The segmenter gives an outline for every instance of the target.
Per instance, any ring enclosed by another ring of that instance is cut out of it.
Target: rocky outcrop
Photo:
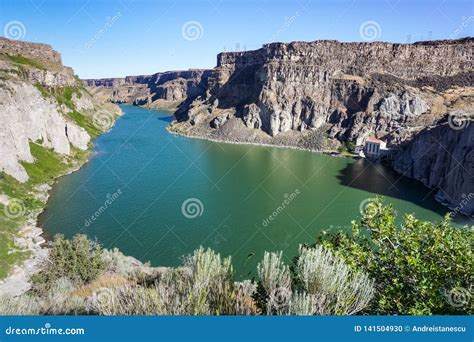
[[[417,179],[436,191],[436,198],[442,203],[447,204],[455,213],[460,212],[470,215],[474,215],[474,116],[470,119],[464,115],[462,125],[456,126],[445,121],[433,127],[425,128],[410,141],[404,144],[392,164],[395,170],[406,176]]]
[[[330,136],[341,141],[349,140],[360,143],[370,132],[388,136],[388,140],[397,139],[396,130],[420,126],[419,117],[434,122],[447,109],[437,107],[433,102],[440,101],[430,93],[426,94],[419,84],[422,78],[423,87],[435,87],[444,78],[448,78],[452,86],[471,86],[474,78],[471,63],[474,40],[465,40],[432,42],[428,44],[348,43],[333,41],[320,41],[309,43],[297,42],[288,44],[276,43],[265,45],[260,50],[232,53],[222,53],[218,55],[217,66],[210,74],[207,90],[199,100],[204,110],[198,110],[202,114],[208,112],[206,121],[210,123],[221,109],[235,108],[237,116],[241,117],[246,126],[262,130],[272,136],[306,127],[317,128],[328,123]],[[190,112],[196,112],[196,106],[192,104],[177,111],[179,121],[188,121]]]
[[[84,81],[92,93],[103,98],[103,99],[118,103],[127,103],[154,108],[177,108],[177,106],[187,99],[193,99],[207,88],[207,80],[210,71],[206,70],[189,70],[185,71],[174,71],[158,73],[152,75],[130,76],[123,78],[89,79]]]
[[[275,43],[264,45],[260,50],[218,54],[217,67],[212,70],[208,79],[208,87],[193,101],[186,101],[175,114],[178,120],[170,129],[184,134],[218,140],[286,145],[317,150],[332,149],[347,141],[361,146],[371,134],[386,141],[391,148],[405,147],[419,139],[418,135],[424,128],[434,126],[448,113],[463,109],[469,114],[474,112],[474,75],[473,64],[474,38],[457,40],[436,41],[411,44],[371,43],[344,43],[333,41]],[[456,203],[463,191],[474,190],[471,183],[464,182],[471,176],[462,168],[458,168],[459,175],[454,178],[450,172],[452,164],[428,163],[435,169],[428,171],[426,164],[413,163],[410,167],[396,167],[400,172],[423,181],[429,187],[441,187],[450,203]],[[453,140],[453,150],[463,146],[455,147],[457,140]]]
[[[83,88],[82,83],[75,78],[72,69],[62,66],[60,55],[48,45],[21,42],[0,38],[0,120],[1,124],[0,129],[0,170],[22,182],[26,182],[29,178],[22,162],[32,163],[36,162],[30,150],[30,143],[35,142],[61,155],[70,155],[73,147],[84,150],[88,148],[91,137],[77,119],[77,115],[83,116],[85,121],[92,121],[91,115],[101,107]]]
[[[45,61],[61,64],[61,55],[50,46],[46,44],[25,42],[0,37],[0,51],[7,54],[12,55],[16,55],[25,57],[30,58],[34,60]]]

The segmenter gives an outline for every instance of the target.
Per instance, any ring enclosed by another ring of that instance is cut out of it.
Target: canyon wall
[[[203,90],[207,88],[208,70],[187,70],[185,71],[175,71],[156,73],[151,75],[129,76],[121,78],[88,79],[84,81],[94,95],[116,103],[127,103],[154,108],[161,108],[176,109],[178,105],[188,98],[193,98],[202,93]]]
[[[438,199],[451,207],[458,207],[463,198],[474,192],[474,175],[472,131],[474,124],[468,125],[474,118],[474,39],[435,41],[411,44],[371,43],[344,43],[333,41],[282,43],[267,44],[257,51],[222,53],[217,56],[217,66],[210,74],[206,91],[198,98],[179,109],[176,114],[178,121],[173,128],[177,132],[214,139],[296,146],[316,150],[333,149],[342,144],[362,145],[371,135],[385,140],[392,149],[393,167],[402,174],[420,180],[427,186],[434,189]],[[446,124],[454,117],[466,123],[461,127]],[[463,213],[474,214],[474,203],[463,207]]]
[[[474,193],[471,182],[465,181],[473,175],[462,168],[454,181],[448,180],[454,163],[428,163],[433,171],[417,163],[399,162],[415,152],[409,150],[424,129],[437,126],[454,115],[472,121],[474,110],[474,38],[456,40],[432,41],[410,44],[374,43],[345,43],[334,41],[271,43],[253,51],[220,53],[217,57],[217,65],[213,70],[201,71],[200,77],[188,79],[170,72],[166,82],[158,82],[160,74],[115,80],[87,80],[88,85],[94,85],[98,89],[107,87],[113,90],[111,100],[158,107],[171,101],[177,121],[170,126],[170,130],[187,135],[223,141],[272,144],[299,147],[316,151],[335,150],[349,143],[360,146],[371,136],[385,140],[390,148],[405,156],[398,160],[395,169],[405,175],[419,179],[429,187],[442,187],[444,200],[455,206],[463,189],[464,193]],[[467,157],[472,151],[473,143],[462,146],[456,142],[455,135],[445,134],[446,144],[452,145],[452,150],[446,158],[459,154],[458,149],[467,149]],[[466,125],[466,130],[471,130],[474,125]],[[192,91],[186,91],[186,86],[191,86]],[[474,214],[472,207],[468,212]]]
[[[448,206],[455,212],[461,212],[472,216],[474,212],[474,123],[465,121],[458,128],[447,122],[442,122],[435,126],[424,129],[402,148],[401,152],[397,154],[392,164],[395,170],[406,176],[419,180],[428,187],[433,188],[437,199]]]
[[[114,108],[109,104],[100,104],[86,91],[81,82],[75,77],[72,69],[62,65],[60,54],[52,49],[49,45],[22,42],[0,38],[0,138],[0,170],[21,182],[26,182],[29,178],[23,163],[34,163],[35,159],[30,151],[30,143],[37,143],[61,155],[69,156],[74,148],[81,150],[87,149],[92,136],[83,125],[87,122],[92,123],[94,114],[99,110],[108,108],[111,116],[118,114],[118,108]]]

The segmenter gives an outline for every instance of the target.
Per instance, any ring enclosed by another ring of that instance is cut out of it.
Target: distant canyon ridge
[[[331,151],[346,146],[363,145],[368,138],[374,136],[385,141],[394,152],[389,164],[402,175],[417,179],[432,189],[438,199],[455,211],[474,216],[474,62],[474,37],[456,40],[428,41],[411,44],[374,43],[343,43],[336,41],[297,42],[265,44],[261,49],[241,52],[227,52],[218,54],[216,67],[209,70],[170,71],[147,75],[85,80],[89,90],[95,97],[117,103],[126,103],[148,107],[172,110],[176,118],[169,130],[185,135],[223,141],[291,146],[317,151]]]

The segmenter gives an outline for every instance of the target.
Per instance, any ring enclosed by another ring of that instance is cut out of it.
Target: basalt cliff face
[[[182,77],[166,80],[165,92],[157,82],[142,81],[142,77],[111,81],[115,101],[149,105],[163,98],[179,84],[177,93],[182,96],[173,97],[177,121],[170,126],[171,130],[185,135],[225,141],[294,146],[318,151],[335,149],[348,142],[362,146],[369,136],[375,136],[386,141],[390,147],[398,151],[394,158],[394,168],[404,175],[419,179],[428,186],[440,189],[439,196],[451,206],[456,206],[462,194],[474,193],[472,166],[472,139],[462,146],[457,139],[459,133],[472,138],[473,124],[469,125],[474,111],[474,38],[456,40],[433,41],[410,44],[372,43],[343,43],[335,41],[272,43],[254,51],[222,53],[217,56],[217,67],[208,71],[202,71],[198,80],[190,82],[192,91],[186,91]],[[444,158],[444,162],[409,162],[409,158],[417,155],[416,149],[434,150],[432,143],[417,135],[428,136],[438,131],[425,129],[442,125],[446,130],[452,127],[445,122],[453,117],[466,123],[461,129],[455,125],[453,134],[443,134],[441,143],[451,148]],[[454,158],[459,155],[466,157],[465,166],[454,173]],[[88,80],[89,85],[102,85],[103,80]],[[474,215],[474,210],[471,206],[465,212]],[[148,80],[159,78],[152,75],[143,77]]]
[[[194,98],[202,93],[202,90],[207,88],[207,81],[210,70],[188,70],[186,71],[174,71],[152,74],[154,75],[128,76],[124,78],[89,79],[84,81],[94,95],[103,99],[118,103],[127,103],[144,106],[152,108],[159,108],[176,109],[178,105],[188,98]]]
[[[396,156],[392,164],[395,170],[409,177],[417,179],[427,186],[434,189],[437,199],[448,206],[456,213],[460,212],[470,215],[474,215],[474,124],[464,120],[459,126],[454,126],[452,122],[442,122],[435,126],[424,129],[405,145]],[[469,124],[469,127],[463,127]]]
[[[34,163],[35,159],[30,151],[30,143],[36,143],[61,155],[69,156],[74,148],[86,150],[92,134],[84,126],[84,122],[92,122],[92,116],[100,109],[108,108],[113,113],[117,114],[117,108],[112,107],[108,104],[100,104],[86,91],[81,82],[75,77],[72,69],[62,65],[60,54],[52,49],[49,45],[23,42],[0,38],[0,156],[0,170],[21,182],[26,182],[29,178],[23,163]]]

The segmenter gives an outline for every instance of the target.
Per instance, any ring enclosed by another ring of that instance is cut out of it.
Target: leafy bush
[[[56,235],[50,251],[48,259],[42,270],[32,277],[33,290],[37,292],[44,292],[50,290],[57,280],[62,278],[66,278],[77,284],[85,284],[95,279],[106,268],[106,264],[102,256],[102,249],[98,244],[91,241],[84,235],[75,235],[72,240],[65,240],[62,235]]]
[[[468,303],[471,296],[468,291],[470,287],[473,266],[472,251],[472,232],[466,228],[452,227],[448,216],[438,224],[418,220],[412,215],[405,215],[400,226],[396,226],[396,214],[392,206],[384,206],[382,198],[377,198],[368,205],[360,223],[353,222],[352,234],[341,232],[321,238],[321,242],[340,256],[354,269],[364,270],[375,281],[377,289],[375,297],[369,312],[375,314],[443,315],[450,314],[468,314],[473,312]],[[453,303],[454,297],[453,291],[459,291],[460,288],[466,296],[466,303]]]

